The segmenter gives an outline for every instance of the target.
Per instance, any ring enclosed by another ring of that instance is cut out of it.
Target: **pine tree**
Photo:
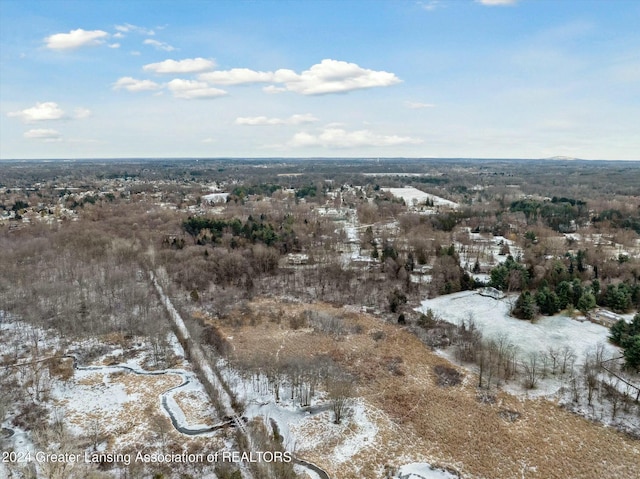
[[[518,298],[514,307],[512,314],[516,317],[521,319],[530,320],[535,318],[537,311],[536,303],[534,298],[532,294],[528,291],[524,291]]]
[[[625,362],[627,367],[637,370],[640,370],[640,335],[636,335],[631,337],[625,349],[624,354]]]

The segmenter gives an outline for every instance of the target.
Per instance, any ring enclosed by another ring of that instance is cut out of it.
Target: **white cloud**
[[[401,82],[393,73],[382,71],[375,71],[362,68],[356,64],[326,59],[319,64],[313,65],[310,69],[303,72],[294,79],[283,81],[288,90],[307,95],[348,92],[354,90],[375,87],[389,86]]]
[[[120,43],[111,43],[113,44],[109,44],[108,47],[113,49],[120,48]]]
[[[147,64],[142,68],[146,71],[151,71],[157,73],[169,73],[173,74],[196,73],[212,70],[216,66],[215,61],[198,57],[198,58],[180,60],[178,61],[170,59],[157,63]]]
[[[150,45],[154,47],[159,50],[168,51],[172,51],[176,50],[176,48],[164,42],[159,41],[151,39],[146,39],[142,42],[146,45]]]
[[[56,130],[52,129],[31,129],[23,134],[23,137],[27,139],[32,139],[50,142],[56,141],[60,141],[61,137],[60,133]]]
[[[79,107],[74,109],[74,118],[78,119],[82,119],[90,117],[92,113],[90,110],[82,107]]]
[[[319,146],[327,148],[348,148],[372,146],[380,147],[387,146],[396,146],[410,144],[417,144],[422,143],[422,140],[409,137],[402,137],[395,135],[380,135],[367,130],[361,130],[349,132],[341,128],[326,128],[316,136],[306,132],[300,132],[294,135],[288,146],[297,147]]]
[[[64,117],[64,111],[54,102],[38,102],[35,106],[19,111],[7,113],[9,117],[17,117],[28,123],[33,122],[47,120],[57,120]]]
[[[476,0],[476,2],[487,6],[496,6],[511,5],[515,4],[518,0]]]
[[[420,102],[416,102],[406,101],[405,106],[410,109],[419,109],[432,108],[436,106],[433,104]]]
[[[291,116],[288,120],[289,124],[293,124],[295,125],[308,123],[312,123],[318,121],[318,119],[313,115],[308,113],[306,114],[295,114]]]
[[[235,123],[239,125],[260,126],[285,125],[297,125],[315,122],[319,120],[311,114],[295,114],[286,119],[274,118],[269,118],[264,116],[250,117],[240,117],[236,118]]]
[[[199,79],[215,84],[230,85],[258,83],[265,83],[274,81],[274,73],[270,72],[265,72],[255,71],[245,68],[234,68],[234,69],[223,71],[217,71],[206,73],[199,75]]]
[[[285,120],[277,118],[269,118],[265,116],[258,116],[256,117],[240,117],[236,118],[235,123],[238,125],[258,126],[271,125],[281,125],[285,124]]]
[[[105,38],[109,35],[107,32],[100,30],[87,31],[82,29],[75,29],[77,30],[72,30],[68,33],[58,33],[45,38],[47,48],[58,50],[74,49],[83,46],[97,45],[103,43]]]
[[[132,92],[147,91],[158,90],[162,86],[150,80],[141,80],[135,79],[131,77],[122,77],[116,81],[113,85],[113,90],[125,89]]]
[[[202,143],[208,144],[213,143],[215,143],[217,140],[213,138],[206,138],[202,140]]]
[[[226,95],[228,93],[223,90],[211,87],[206,83],[192,80],[174,79],[167,84],[168,89],[173,92],[173,93],[176,98],[190,99],[200,99],[213,98]]]
[[[395,74],[383,71],[376,71],[363,68],[354,63],[328,59],[325,59],[299,74],[290,69],[280,69],[274,72],[264,72],[241,68],[200,74],[199,78],[210,83],[230,85],[253,83],[269,83],[284,84],[283,88],[272,85],[265,88],[268,93],[273,93],[286,90],[306,95],[317,95],[333,93],[342,93],[354,90],[376,87],[390,86],[401,81]]]
[[[152,36],[156,34],[153,30],[138,26],[126,23],[122,25],[116,25],[115,28],[121,36],[123,32],[124,33],[133,32],[145,35]]]
[[[120,32],[116,32],[118,33],[113,34],[113,38],[115,38],[120,39],[125,37],[126,36],[122,33]]]

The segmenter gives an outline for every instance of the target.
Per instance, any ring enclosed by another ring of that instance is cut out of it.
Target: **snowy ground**
[[[559,348],[566,345],[570,346],[580,358],[600,344],[604,345],[606,356],[620,356],[620,349],[608,342],[609,328],[588,322],[580,322],[565,316],[558,315],[550,317],[544,316],[534,322],[520,320],[510,316],[509,311],[517,296],[512,295],[500,300],[482,296],[474,291],[467,291],[422,301],[419,310],[423,312],[430,308],[446,321],[457,324],[472,314],[476,324],[487,339],[504,335],[525,354],[545,351],[550,347]]]
[[[361,249],[359,232],[363,227],[359,223],[355,210],[346,210],[346,220],[342,220],[337,222],[340,226],[335,232],[339,233],[343,231],[346,238],[341,256],[341,261],[344,267],[348,267],[354,263],[358,263],[362,265],[373,264],[376,262],[369,254],[361,254]]]
[[[621,357],[621,350],[608,341],[609,329],[594,323],[577,321],[565,316],[542,317],[534,322],[520,320],[509,316],[509,311],[516,296],[511,296],[498,300],[467,291],[423,301],[418,310],[424,312],[429,308],[446,321],[457,324],[472,317],[485,339],[495,339],[501,336],[506,337],[507,341],[517,347],[521,365],[533,353],[546,353],[552,348],[558,350],[567,345],[576,353],[576,367],[565,374],[542,373],[534,389],[527,388],[518,380],[502,384],[501,388],[511,394],[530,398],[545,397],[556,401],[568,409],[585,417],[637,435],[640,434],[640,407],[631,401],[623,408],[619,403],[614,414],[614,407],[604,385],[618,390],[622,395],[633,398],[637,391],[604,371],[597,372],[598,381],[591,405],[587,400],[587,387],[582,369],[587,354],[593,355],[598,347],[603,349],[603,360]],[[453,362],[457,362],[453,349],[438,350],[438,354]],[[477,366],[466,363],[460,365],[477,374]],[[629,378],[637,385],[637,379]]]
[[[156,446],[148,437],[153,434],[152,415],[168,415],[169,410],[180,426],[192,430],[210,428],[218,417],[200,382],[191,370],[180,368],[146,372],[152,363],[151,346],[142,339],[137,339],[126,349],[127,359],[122,359],[125,351],[118,345],[100,342],[94,339],[63,345],[59,337],[52,332],[32,327],[19,321],[0,320],[0,359],[6,364],[26,364],[27,366],[13,369],[13,375],[20,383],[29,379],[30,368],[48,363],[42,362],[30,363],[36,358],[58,357],[71,351],[79,355],[98,346],[105,352],[84,365],[80,362],[70,378],[64,379],[50,375],[48,369],[41,369],[41,383],[47,387],[38,402],[45,407],[47,416],[42,420],[62,419],[69,434],[69,447],[76,447],[76,438],[85,439],[99,433],[101,438],[97,447],[98,452],[108,447],[113,450]],[[36,451],[34,432],[24,430],[11,424],[24,401],[24,397],[7,410],[7,421],[0,424],[5,430],[5,438],[0,441],[3,447],[17,452]],[[169,351],[179,360],[184,354],[173,333],[168,333]],[[54,451],[58,446],[44,442],[39,447]],[[0,478],[8,477],[9,472],[0,463]],[[211,432],[203,432],[210,442]],[[28,391],[28,386],[22,385],[22,389]],[[179,433],[172,429],[177,438]],[[72,361],[68,358],[61,361]],[[38,350],[34,349],[37,342]]]
[[[217,192],[219,193],[213,193],[202,196],[202,200],[210,204],[219,203],[223,203],[227,201],[228,193],[223,193]]]
[[[458,204],[452,201],[424,192],[413,187],[405,187],[403,188],[381,188],[382,191],[389,192],[394,196],[403,199],[408,207],[420,205],[424,205],[427,200],[432,200],[435,207],[440,206],[450,208],[459,208]]]
[[[291,401],[288,392],[290,386],[285,382],[281,384],[280,402],[276,402],[264,376],[243,378],[233,368],[225,367],[220,362],[219,367],[226,381],[247,406],[244,415],[250,419],[260,417],[267,423],[274,420],[283,439],[283,445],[303,458],[308,454],[322,452],[323,460],[339,469],[340,465],[350,462],[370,448],[378,449],[382,445],[375,440],[379,431],[373,408],[361,398],[354,398],[342,423],[337,425],[333,421],[331,406],[326,394],[320,392],[312,399],[310,407],[303,408]],[[450,479],[456,477],[433,468],[427,463],[417,463],[404,466],[398,470],[403,474],[394,477],[401,479]],[[313,479],[318,477],[312,470],[297,466],[296,470],[307,474]]]
[[[398,479],[454,479],[457,477],[443,470],[431,468],[433,467],[428,464],[424,463],[411,463],[401,467],[395,477]]]

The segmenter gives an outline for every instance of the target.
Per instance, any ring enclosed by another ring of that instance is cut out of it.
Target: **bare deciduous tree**
[[[525,375],[525,385],[528,389],[532,389],[536,387],[539,379],[540,372],[540,355],[537,353],[530,353],[527,357],[523,364],[523,367]]]
[[[332,408],[334,415],[334,424],[340,424],[345,415],[348,413],[353,394],[353,385],[352,380],[345,378],[329,378],[329,384],[328,391]]]

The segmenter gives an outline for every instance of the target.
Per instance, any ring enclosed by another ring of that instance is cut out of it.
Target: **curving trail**
[[[308,469],[314,472],[318,476],[322,479],[331,479],[328,473],[316,465],[310,462],[302,460],[294,457],[293,462],[298,465]]]
[[[92,371],[112,371],[114,370],[125,371],[132,374],[144,376],[157,376],[171,374],[180,376],[182,380],[181,384],[169,388],[160,395],[162,407],[169,417],[174,428],[182,434],[190,436],[209,434],[226,427],[237,427],[246,433],[245,419],[237,415],[227,418],[222,422],[213,426],[202,428],[192,428],[185,424],[181,424],[168,402],[168,397],[174,392],[185,387],[190,384],[194,377],[194,373],[179,369],[169,369],[154,371],[150,371],[125,365],[93,366],[83,366],[79,365],[77,356],[70,354],[62,356],[73,359],[73,366],[75,370]],[[318,466],[310,462],[297,458],[293,458],[294,463],[313,472],[322,479],[330,479],[329,474]],[[313,415],[328,409],[331,405],[324,405],[306,409]],[[179,407],[176,403],[175,407]]]
[[[222,428],[235,425],[233,419],[227,418],[222,422],[213,426],[202,428],[191,428],[185,424],[181,424],[179,420],[170,406],[168,400],[169,396],[176,391],[185,387],[191,383],[193,379],[193,373],[179,369],[168,369],[156,371],[149,371],[124,365],[96,366],[80,366],[75,355],[69,354],[64,356],[72,359],[74,369],[88,371],[103,371],[116,370],[125,371],[132,374],[147,376],[155,376],[171,374],[180,376],[182,380],[181,384],[170,388],[165,391],[160,395],[162,407],[169,417],[174,428],[179,432],[186,435],[193,436],[211,433],[216,431]]]

